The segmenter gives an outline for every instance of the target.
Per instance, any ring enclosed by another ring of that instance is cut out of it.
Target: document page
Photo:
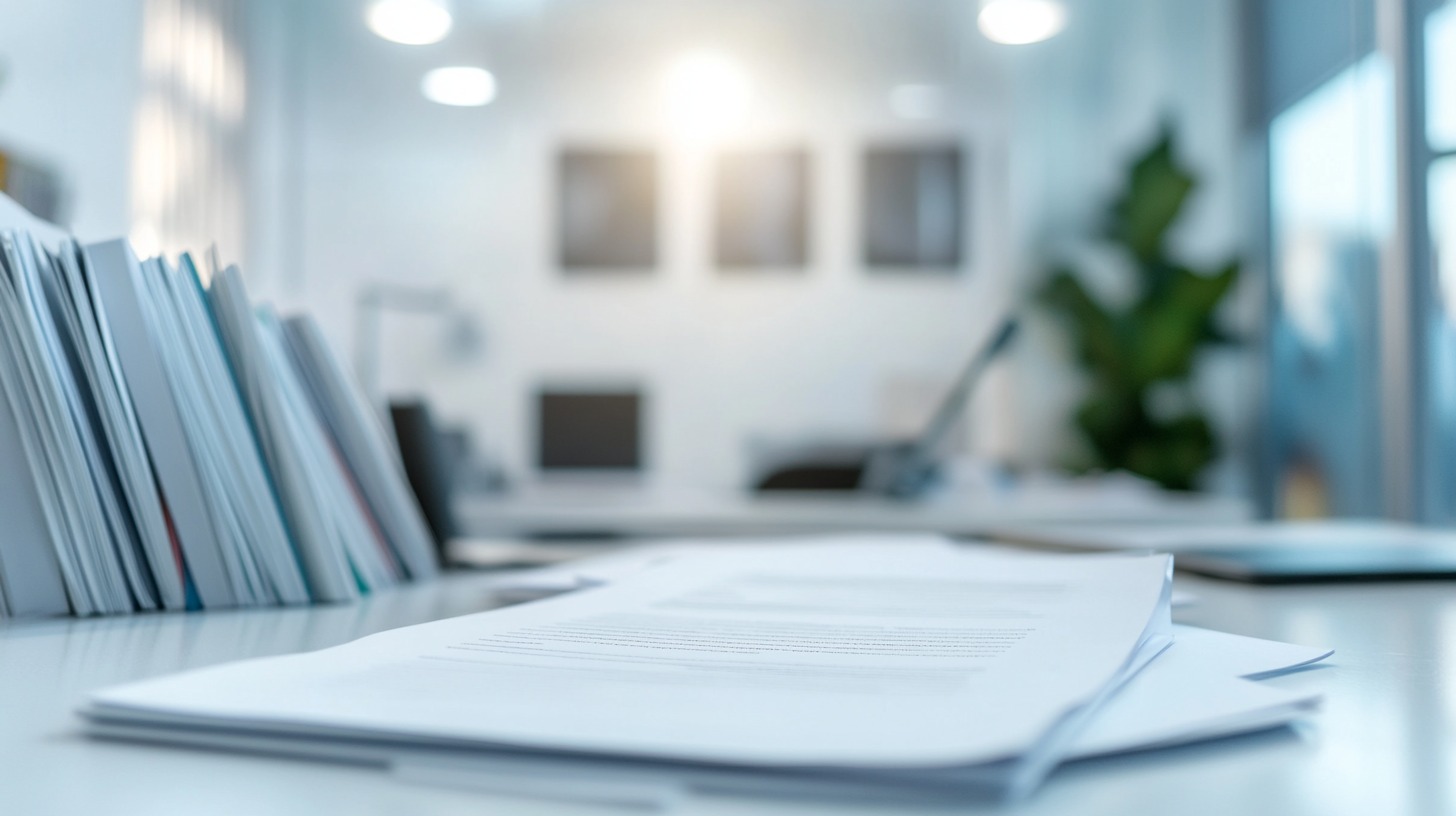
[[[1314,664],[1332,655],[1332,650],[1263,640],[1184,626],[1174,626],[1175,642],[1101,709],[1091,724],[1076,737],[1071,755],[1079,757],[1186,742],[1288,722],[1308,712],[1321,696],[1307,687],[1287,688],[1255,682],[1251,679]]]
[[[102,692],[87,714],[106,721],[167,722],[246,730],[596,753],[753,765],[895,768],[955,766],[1009,757],[1029,750],[1063,717],[1105,689],[1151,632],[1167,632],[1167,557],[1033,556],[862,547],[685,559],[608,586],[551,600],[387,632],[324,651],[217,667]]]

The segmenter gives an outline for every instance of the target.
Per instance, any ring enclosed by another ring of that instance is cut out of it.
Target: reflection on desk
[[[1250,520],[1253,511],[1248,502],[1233,498],[1070,483],[958,494],[946,493],[918,502],[854,494],[780,494],[758,495],[677,489],[544,486],[507,494],[463,496],[456,503],[456,516],[464,536],[658,536],[769,535],[846,532],[936,532],[957,535],[983,534],[1006,527],[1059,523],[1177,524],[1216,524]]]

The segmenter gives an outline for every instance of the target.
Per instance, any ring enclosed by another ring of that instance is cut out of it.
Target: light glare
[[[453,20],[449,9],[438,0],[378,0],[367,9],[366,20],[369,28],[380,37],[398,43],[410,45],[424,45],[438,42],[444,38],[452,27]]]
[[[486,105],[495,98],[497,89],[494,76],[488,71],[480,67],[456,66],[434,69],[426,74],[421,85],[422,92],[426,98],[439,104],[469,107]]]
[[[978,17],[978,24],[983,35],[994,42],[1011,45],[1022,45],[1044,41],[1058,34],[1065,26],[1067,18],[1066,9],[1059,0],[985,0]]]
[[[134,253],[139,259],[148,259],[160,256],[162,251],[160,234],[155,225],[147,221],[141,221],[134,224],[129,240]]]
[[[669,66],[665,77],[664,88],[667,113],[672,126],[680,136],[692,140],[704,140],[722,137],[741,125],[748,112],[752,96],[751,82],[746,71],[732,58],[717,52],[699,51],[682,55]]]

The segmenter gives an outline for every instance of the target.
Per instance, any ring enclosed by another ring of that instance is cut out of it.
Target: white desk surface
[[[757,495],[737,492],[639,487],[576,486],[567,484],[530,487],[514,493],[464,496],[456,502],[456,513],[464,536],[578,535],[607,533],[632,536],[767,535],[856,531],[933,532],[973,536],[1009,527],[1062,523],[1142,524],[1149,523],[1213,524],[1249,521],[1253,510],[1247,501],[1234,498],[1066,485],[939,495],[916,501],[903,501],[852,493],[788,493]]]
[[[1456,814],[1456,583],[1288,588],[1257,588],[1179,577],[1180,588],[1194,591],[1200,603],[1176,613],[1182,621],[1245,634],[1337,648],[1329,665],[1267,682],[1325,689],[1326,708],[1301,731],[1283,730],[1184,748],[1080,763],[1061,769],[1031,801],[1008,812],[1019,814],[1357,815]],[[488,607],[483,575],[455,575],[433,585],[391,592],[347,607],[0,623],[0,813],[30,816],[53,814],[145,814],[151,816],[214,814],[402,815],[409,814],[557,814],[628,812],[404,784],[377,769],[96,741],[81,736],[73,712],[91,689],[220,661],[324,647],[380,630]],[[906,809],[703,797],[686,800],[677,813],[904,813]],[[930,812],[982,812],[978,807]]]

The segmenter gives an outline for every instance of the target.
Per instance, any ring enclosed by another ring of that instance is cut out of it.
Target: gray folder
[[[148,450],[180,542],[184,560],[204,608],[234,607],[239,603],[225,571],[221,549],[199,486],[201,479],[187,441],[182,422],[143,311],[138,276],[138,262],[124,239],[88,245],[85,251],[110,323],[112,336]]]

